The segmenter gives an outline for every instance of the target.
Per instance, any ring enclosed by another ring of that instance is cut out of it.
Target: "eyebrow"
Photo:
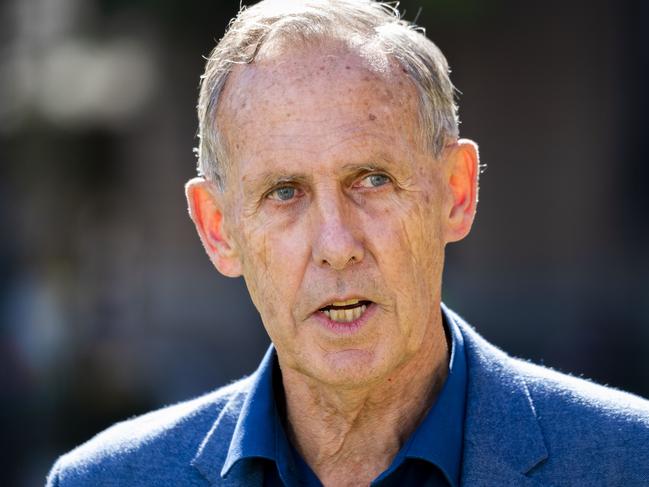
[[[310,179],[308,175],[300,173],[293,173],[282,171],[267,171],[248,179],[243,185],[247,190],[249,192],[255,195],[260,194],[270,189],[283,184],[306,184]]]
[[[308,184],[313,178],[307,173],[301,172],[293,172],[282,170],[270,170],[254,176],[246,178],[243,184],[244,188],[251,194],[258,195],[272,188],[285,184]],[[346,175],[393,169],[397,165],[391,158],[384,154],[377,154],[374,156],[366,159],[366,162],[358,162],[344,164],[339,168],[339,172]]]

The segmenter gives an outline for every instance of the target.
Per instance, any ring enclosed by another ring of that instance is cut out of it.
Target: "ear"
[[[241,262],[236,247],[226,232],[223,222],[224,218],[223,197],[219,198],[222,194],[217,195],[217,190],[203,178],[198,177],[190,180],[185,186],[185,190],[190,216],[195,225],[202,243],[210,259],[219,272],[228,277],[237,277],[241,275]]]
[[[467,139],[460,139],[455,145],[450,148],[451,152],[447,158],[446,165],[446,182],[450,191],[445,224],[445,239],[447,243],[461,240],[469,233],[475,217],[478,195],[479,162],[478,147],[476,143]]]

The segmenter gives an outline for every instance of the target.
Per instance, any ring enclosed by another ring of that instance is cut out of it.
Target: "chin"
[[[361,349],[350,349],[333,352],[329,352],[321,358],[318,370],[312,370],[312,376],[320,382],[333,386],[347,388],[355,388],[373,384],[389,374],[391,368],[386,357],[377,356],[375,352]]]

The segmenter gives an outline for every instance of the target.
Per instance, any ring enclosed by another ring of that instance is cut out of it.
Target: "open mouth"
[[[343,301],[336,301],[318,310],[324,314],[332,321],[344,323],[349,323],[359,319],[371,303],[371,301],[354,299]]]

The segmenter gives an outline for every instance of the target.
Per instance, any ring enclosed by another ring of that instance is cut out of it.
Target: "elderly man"
[[[59,460],[49,476],[50,485],[169,485],[218,486],[479,485],[639,485],[649,482],[649,405],[641,399],[510,358],[487,343],[440,301],[445,244],[462,239],[470,230],[476,210],[479,164],[475,143],[458,138],[457,113],[446,61],[436,46],[389,7],[369,0],[316,0],[283,2],[266,0],[240,13],[208,59],[198,106],[200,125],[199,169],[203,176],[189,181],[186,190],[191,216],[213,265],[225,276],[243,276],[273,344],[254,375],[200,398],[118,424]]]

